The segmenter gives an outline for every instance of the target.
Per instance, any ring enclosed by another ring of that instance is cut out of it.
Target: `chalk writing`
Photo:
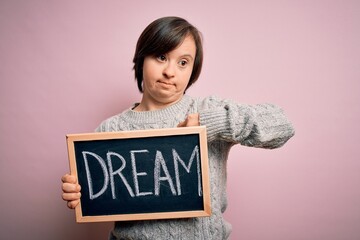
[[[173,172],[169,170],[167,162],[164,158],[162,153],[160,150],[156,150],[154,162],[154,166],[151,172],[138,171],[138,167],[141,162],[149,160],[149,149],[130,150],[130,166],[127,166],[127,162],[123,155],[112,151],[107,152],[106,157],[106,161],[96,153],[88,151],[82,151],[82,154],[85,166],[86,176],[89,192],[89,198],[92,200],[102,196],[107,190],[110,184],[111,193],[113,199],[117,199],[116,192],[116,188],[114,178],[118,175],[131,197],[140,197],[150,195],[159,196],[161,186],[167,185],[173,196],[182,196],[181,179],[187,177],[184,174],[180,175],[179,165],[183,167],[187,173],[190,173],[194,162],[196,165],[196,170],[198,186],[198,196],[202,196],[202,190],[200,166],[199,148],[197,144],[192,151],[190,158],[186,163],[176,150],[177,149],[172,149]],[[103,180],[103,184],[98,192],[94,194],[94,186],[92,177],[92,173],[89,166],[89,161],[95,161],[99,167],[98,167],[102,173]],[[142,192],[140,187],[139,178],[147,178],[148,174],[153,174],[154,188],[153,186],[154,191],[148,191]],[[123,173],[123,172],[127,167],[131,167],[133,188]],[[120,167],[114,170],[114,164],[116,161],[120,163]]]

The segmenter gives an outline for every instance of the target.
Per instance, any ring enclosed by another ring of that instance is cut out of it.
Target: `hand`
[[[194,114],[189,114],[184,121],[179,123],[177,126],[178,127],[185,127],[196,126],[200,126],[199,115],[200,114],[196,113]]]
[[[80,190],[81,190],[81,186],[77,183],[77,179],[75,176],[67,174],[65,174],[61,179],[63,183],[62,184],[62,188],[63,194],[62,192],[62,197],[64,201],[67,201],[67,206],[72,209],[73,209],[79,204],[81,195]]]

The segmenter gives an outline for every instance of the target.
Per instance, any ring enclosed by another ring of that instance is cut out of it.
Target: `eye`
[[[181,60],[180,62],[179,60],[179,65],[183,67],[185,67],[188,63],[188,61],[186,60]]]
[[[166,60],[166,56],[162,54],[163,55],[159,55],[156,57],[158,61],[159,60],[161,62],[167,61]]]

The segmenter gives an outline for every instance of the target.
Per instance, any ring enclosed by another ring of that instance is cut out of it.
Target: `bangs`
[[[143,57],[154,55],[158,55],[167,53],[177,48],[184,40],[188,36],[191,31],[187,28],[179,27],[166,25],[162,26],[160,25],[156,31],[154,31],[143,39],[146,39],[143,45],[145,47],[142,49],[138,49],[140,50],[139,55]]]

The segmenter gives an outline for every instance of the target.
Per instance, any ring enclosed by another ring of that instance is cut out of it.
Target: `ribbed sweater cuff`
[[[219,108],[215,109],[207,110],[199,112],[200,118],[200,125],[204,126],[205,124],[207,131],[207,136],[209,141],[214,140],[217,136],[219,133],[224,132],[227,128],[229,123],[228,122],[227,113],[226,109],[222,108]]]

